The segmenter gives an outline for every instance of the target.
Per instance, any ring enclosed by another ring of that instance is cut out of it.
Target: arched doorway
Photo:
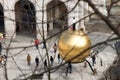
[[[4,17],[3,8],[1,4],[0,5],[0,32],[3,33],[5,32],[4,25]]]
[[[57,0],[53,0],[47,4],[47,27],[48,35],[52,33],[53,31],[55,34],[56,31],[61,30],[65,27],[62,26],[67,26],[67,20],[68,18],[67,13],[67,9],[65,4],[64,3],[64,2]]]
[[[30,34],[31,36],[31,34],[35,36],[36,36],[36,22],[35,11],[35,7],[34,6],[30,1],[26,0],[19,0],[15,5],[15,12],[16,26],[16,33],[22,34],[26,35],[24,34]]]

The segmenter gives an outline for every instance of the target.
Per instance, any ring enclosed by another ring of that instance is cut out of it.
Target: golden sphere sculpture
[[[83,31],[84,30],[79,30],[71,31],[73,30],[69,31],[69,30],[65,32],[64,32],[60,38],[58,42],[58,49],[62,58],[66,61],[67,61],[79,54],[83,51],[91,46],[91,42],[89,38]],[[81,62],[88,56],[90,55],[90,50],[88,50],[82,54],[74,59],[73,58],[70,62],[74,63]]]

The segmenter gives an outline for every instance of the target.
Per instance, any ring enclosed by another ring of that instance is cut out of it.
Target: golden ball
[[[67,31],[63,33],[58,42],[58,49],[60,53],[60,54],[65,61],[67,61],[74,57],[75,56],[79,54],[83,51],[91,46],[91,42],[88,36],[81,30],[76,30],[74,31]],[[70,61],[70,62],[74,63],[78,62],[82,62],[86,57],[90,55],[90,50],[87,50],[87,51],[76,58]]]

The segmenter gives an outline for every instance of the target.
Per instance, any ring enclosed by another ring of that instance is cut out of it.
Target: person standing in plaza
[[[35,45],[37,50],[38,48],[39,43],[40,43],[38,39],[35,39]]]
[[[73,31],[76,30],[76,21],[74,16],[73,18],[73,26],[72,24],[73,28]]]
[[[27,62],[30,67],[31,61],[31,57],[28,53],[27,58]]]
[[[36,56],[35,60],[36,66],[37,68],[39,64],[39,58]]]
[[[52,56],[50,56],[51,67],[53,64],[53,62],[54,60]]]
[[[68,62],[68,70],[70,74],[72,71],[72,66],[71,62]]]
[[[91,57],[92,59],[92,65],[94,66],[95,63],[96,65],[96,58],[95,54]]]
[[[53,46],[54,52],[55,54],[57,50],[57,44],[55,42]]]
[[[58,63],[60,63],[60,54],[58,54]]]
[[[0,62],[3,68],[3,65],[5,65],[5,61],[4,56],[1,56],[0,58]]]
[[[44,69],[48,68],[47,67],[47,60],[45,58],[44,65]]]
[[[72,66],[71,62],[68,62],[66,73],[66,77],[69,71],[70,74],[71,72],[72,74]]]
[[[102,58],[100,58],[100,66],[103,66]]]

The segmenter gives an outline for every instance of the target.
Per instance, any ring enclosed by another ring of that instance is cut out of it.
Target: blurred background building
[[[41,38],[41,35],[43,35],[42,28],[43,26],[45,37],[46,37],[58,31],[70,26],[73,22],[73,17],[75,17],[76,22],[94,11],[88,6],[88,4],[82,1],[78,2],[80,0],[0,0],[0,32],[3,33],[8,37],[14,36],[15,37],[18,35],[30,35],[35,38],[37,38],[35,37]],[[98,8],[104,15],[107,15],[106,7],[110,4],[110,0],[94,0],[94,3]],[[75,28],[80,29],[78,28],[82,27],[86,28],[85,23],[85,22],[89,22],[91,18],[99,18],[95,15],[79,22],[76,25],[78,26]]]

